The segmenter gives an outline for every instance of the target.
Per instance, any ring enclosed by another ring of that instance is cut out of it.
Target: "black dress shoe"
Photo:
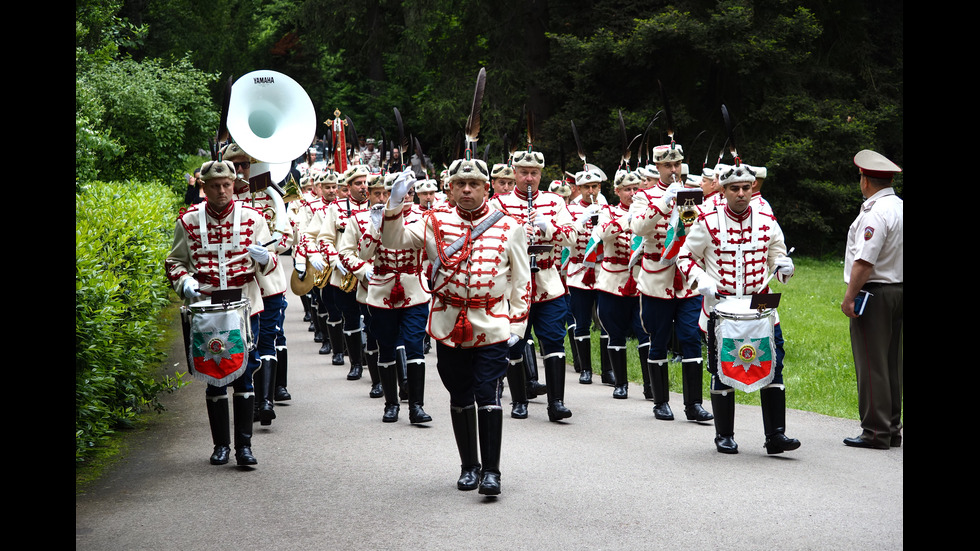
[[[237,465],[242,466],[254,465],[257,464],[257,460],[253,455],[249,446],[245,446],[236,450],[236,459]]]
[[[685,413],[687,420],[702,422],[713,420],[714,416],[703,408],[701,404],[696,403],[685,407]]]
[[[279,402],[291,400],[291,396],[287,390],[284,386],[278,386],[275,390],[275,395],[274,397],[275,401]]]
[[[592,371],[586,370],[582,370],[580,373],[579,384],[592,384]]]
[[[264,426],[271,425],[276,416],[272,401],[264,400],[259,404],[258,411],[259,423]]]
[[[385,406],[385,408],[383,416],[382,421],[386,423],[390,423],[397,422],[400,408],[398,404],[390,404]]]
[[[538,396],[542,396],[547,394],[547,385],[536,381],[532,380],[528,382],[527,392],[528,398],[534,398]]]
[[[565,406],[561,400],[555,400],[548,405],[547,409],[549,420],[553,422],[568,418],[572,416],[572,412]]]
[[[230,454],[230,450],[229,446],[219,445],[214,447],[214,451],[210,458],[210,463],[213,465],[223,465],[228,463]]]
[[[462,491],[471,491],[478,488],[480,480],[481,465],[478,464],[473,466],[461,466],[461,473],[457,483],[457,488]]]
[[[656,419],[661,420],[674,420],[674,416],[670,407],[669,408],[669,403],[665,402],[654,406],[653,411]]]
[[[790,438],[781,433],[777,433],[771,436],[767,436],[764,446],[768,454],[777,454],[798,449],[801,445],[800,441],[794,438]]]
[[[432,420],[431,416],[426,413],[420,405],[416,404],[411,404],[409,407],[409,419],[411,424],[430,423]]]
[[[716,446],[718,452],[728,454],[738,454],[738,447],[732,436],[728,436],[716,435],[715,439],[714,439]]]
[[[347,376],[347,380],[358,380],[361,378],[363,369],[361,365],[353,365],[350,370]]]
[[[613,398],[618,399],[628,399],[628,389],[627,385],[619,385],[614,387],[614,390],[612,394]]]
[[[849,438],[845,438],[843,441],[844,444],[850,447],[864,448],[871,449],[889,449],[889,446],[879,445],[881,444],[875,444],[859,436],[857,437]]]
[[[332,360],[332,365],[339,366],[344,365],[345,361],[343,353],[334,353]]]
[[[524,419],[528,418],[528,408],[527,410],[528,402],[516,402],[512,404],[511,417],[517,419]]]
[[[379,382],[372,385],[371,389],[369,392],[369,397],[374,398],[379,398],[384,395],[382,383]]]
[[[488,471],[483,473],[479,485],[479,493],[483,495],[495,496],[500,494],[501,490],[500,485],[500,474],[495,472]]]

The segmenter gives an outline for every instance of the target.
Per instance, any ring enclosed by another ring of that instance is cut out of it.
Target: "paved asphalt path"
[[[494,549],[577,550],[665,549],[901,549],[903,545],[903,448],[884,451],[846,448],[841,439],[859,434],[858,422],[793,410],[787,412],[788,435],[801,439],[802,448],[780,455],[766,455],[760,407],[737,405],[736,417],[737,456],[715,452],[713,425],[684,421],[681,395],[670,396],[677,421],[656,421],[640,387],[631,384],[629,400],[613,400],[611,386],[579,384],[570,365],[567,371],[565,402],[574,415],[561,424],[548,422],[544,397],[532,400],[528,420],[512,420],[505,405],[500,497],[490,498],[455,489],[460,466],[449,418],[448,396],[435,371],[435,350],[428,355],[425,408],[434,420],[426,425],[410,425],[405,402],[398,423],[382,424],[383,399],[369,398],[369,377],[347,382],[348,366],[332,366],[313,341],[298,298],[290,294],[286,328],[289,351],[289,387],[293,400],[276,405],[277,419],[267,428],[256,423],[252,445],[259,464],[253,468],[209,465],[211,445],[204,400],[204,385],[197,381],[162,399],[169,408],[136,437],[131,452],[102,478],[76,497],[76,550],[203,550],[284,549],[311,550],[404,549],[435,550]],[[178,341],[171,352],[175,371],[187,370]]]

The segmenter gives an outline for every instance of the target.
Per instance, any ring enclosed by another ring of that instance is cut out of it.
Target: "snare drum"
[[[716,353],[718,363],[717,376],[721,382],[733,388],[748,392],[752,392],[769,384],[775,376],[776,362],[774,331],[775,309],[756,310],[749,307],[751,298],[747,297],[741,298],[728,297],[721,300],[714,308],[716,319],[714,324]]]
[[[250,352],[254,347],[254,337],[251,332],[250,317],[250,304],[248,299],[213,304],[210,299],[185,307],[189,320],[188,364],[193,377],[214,386],[224,386],[236,380],[246,369]]]

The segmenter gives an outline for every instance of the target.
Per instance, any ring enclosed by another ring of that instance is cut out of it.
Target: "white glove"
[[[511,334],[507,342],[507,346],[509,347],[513,347],[520,339],[521,341],[521,337],[515,334],[511,333]]]
[[[366,272],[365,273],[365,281],[370,285],[373,281],[373,273],[372,271],[368,271]]]
[[[336,270],[342,275],[340,276],[345,276],[348,274],[348,270],[343,266],[343,264],[339,261],[335,263],[334,268]]]
[[[384,218],[385,204],[377,204],[372,206],[370,212],[370,219],[375,229],[380,231]]]
[[[388,202],[389,208],[394,209],[400,207],[409,190],[414,184],[416,180],[413,172],[407,169],[399,174],[393,183]]]
[[[776,270],[785,278],[791,277],[795,271],[795,267],[791,258],[787,256],[781,256],[775,260]]]
[[[260,265],[264,265],[268,264],[270,257],[268,249],[256,244],[248,245],[247,249],[251,257]]]
[[[195,298],[201,296],[201,293],[199,291],[199,284],[194,278],[189,277],[184,280],[182,291],[182,295],[186,298],[190,299]]]
[[[717,286],[714,280],[705,275],[698,279],[698,293],[706,297],[713,298],[717,295]]]
[[[592,202],[586,209],[578,218],[576,221],[578,223],[583,223],[589,220],[593,216],[597,214],[600,210],[600,206]]]
[[[300,274],[299,276],[301,280],[302,280],[305,275],[306,271],[306,264],[301,262],[299,262],[294,265],[295,270]]]
[[[669,204],[676,199],[678,191],[683,190],[684,186],[679,182],[672,182],[665,191],[662,197],[665,203]]]
[[[319,255],[314,255],[309,258],[309,262],[317,272],[322,271],[326,268],[326,264],[323,260]]]

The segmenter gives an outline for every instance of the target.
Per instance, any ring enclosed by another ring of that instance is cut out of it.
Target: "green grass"
[[[785,285],[773,282],[773,290],[782,294],[779,310],[780,320],[785,341],[784,378],[788,407],[843,418],[858,419],[856,383],[848,329],[848,319],[839,310],[844,291],[842,262],[796,258],[796,275]],[[627,361],[629,378],[636,392],[642,392],[642,378],[635,340],[631,339],[628,345]],[[680,362],[670,362],[671,392],[682,393]],[[759,393],[736,392],[736,403],[759,405]],[[598,383],[599,354],[598,349],[599,336],[597,331],[593,331],[593,369]],[[710,375],[704,372],[704,394],[707,398]],[[566,339],[566,358],[571,361],[571,350]]]

